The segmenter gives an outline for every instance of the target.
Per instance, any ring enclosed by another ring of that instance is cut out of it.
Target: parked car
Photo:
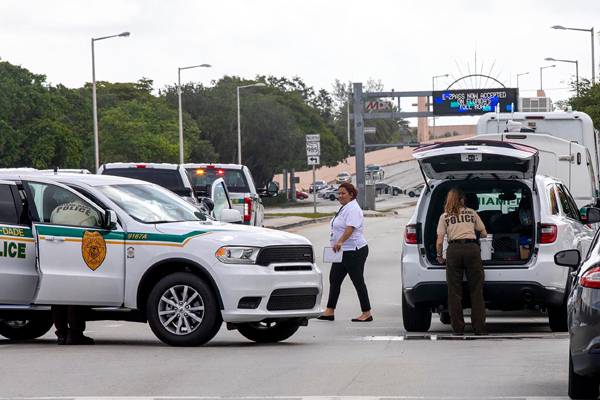
[[[326,197],[327,192],[334,189],[333,186],[329,186],[331,187],[326,187],[317,192],[317,197],[324,198],[324,199],[328,197]]]
[[[375,184],[375,188],[376,192],[378,195],[389,194],[395,196],[402,194],[402,190],[400,187],[381,182]]]
[[[365,173],[365,178],[369,179],[378,180],[383,180],[385,176],[385,172],[383,168],[378,165],[372,164],[370,164],[366,166]]]
[[[96,320],[121,320],[148,323],[156,337],[167,344],[175,346],[194,346],[204,344],[214,337],[225,322],[229,329],[237,329],[244,337],[257,342],[277,342],[290,337],[311,318],[321,315],[322,275],[315,262],[314,249],[307,239],[292,233],[211,221],[195,207],[170,191],[152,183],[115,176],[88,174],[3,174],[0,183],[0,218],[7,250],[2,261],[3,270],[0,282],[0,335],[13,340],[30,340],[45,335],[53,326],[49,304],[89,305],[86,318]],[[58,211],[79,217],[74,224],[53,220]]]
[[[404,193],[410,197],[420,196],[423,189],[424,189],[425,185],[426,184],[421,184],[411,188],[407,189]]]
[[[192,204],[198,206],[199,202],[189,177],[184,168],[176,164],[164,163],[122,163],[109,163],[101,165],[97,172],[98,175],[110,175],[142,180],[153,183],[172,191],[180,196]]]
[[[231,164],[213,164],[199,163],[197,164],[183,164],[182,166],[188,173],[192,181],[192,185],[195,191],[205,192],[207,185],[211,185],[216,179],[220,178],[224,179],[231,197],[234,208],[240,212],[246,225],[257,226],[261,227],[264,226],[264,207],[262,203],[261,197],[268,197],[277,196],[279,188],[276,182],[269,182],[266,189],[258,189],[255,184],[251,172],[245,165]]]
[[[537,149],[520,144],[492,141],[465,140],[423,146],[412,152],[429,181],[418,201],[414,213],[406,227],[402,254],[403,320],[406,331],[427,331],[431,323],[431,310],[445,311],[447,307],[447,291],[445,266],[436,261],[437,227],[447,193],[454,187],[459,187],[466,193],[466,206],[477,211],[489,235],[481,244],[485,280],[484,293],[487,308],[491,310],[504,310],[539,309],[547,312],[551,331],[567,331],[566,301],[570,288],[570,278],[567,270],[555,264],[553,255],[559,251],[576,248],[585,253],[591,244],[594,232],[582,219],[575,201],[563,183],[557,178],[535,174],[540,157]],[[518,200],[517,210],[510,211],[510,202]],[[462,296],[467,308],[470,302],[469,296]],[[469,293],[465,286],[462,293]]]
[[[296,199],[303,200],[308,198],[309,197],[308,193],[301,191],[299,191],[297,190],[295,195]],[[291,197],[291,191],[288,191],[288,199],[292,198]]]
[[[352,180],[352,179],[351,175],[347,172],[341,172],[336,176],[335,181],[338,184],[346,182],[351,182]]]
[[[309,191],[308,193],[313,193],[314,186],[315,188],[316,186],[316,191],[318,192],[323,189],[327,187],[327,185],[326,181],[322,180],[316,180],[313,188],[313,184],[310,184]]]
[[[556,265],[571,267],[574,271],[573,276],[573,283],[568,300],[565,305],[567,309],[570,341],[569,350],[569,368],[568,393],[571,399],[597,399],[600,393],[599,387],[600,383],[600,259],[600,231],[597,231],[591,246],[584,260],[581,262],[581,253],[575,249],[558,252],[554,258]],[[597,208],[592,211],[588,207],[587,216],[595,220],[600,220],[600,213]]]
[[[326,199],[330,199],[332,201],[334,201],[338,199],[338,188],[332,188],[334,189],[330,189],[324,194],[324,198]]]

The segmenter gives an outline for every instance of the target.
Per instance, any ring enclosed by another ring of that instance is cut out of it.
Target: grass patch
[[[329,217],[333,216],[333,213],[271,213],[264,214],[268,217],[280,217],[295,216],[309,218],[314,218]]]

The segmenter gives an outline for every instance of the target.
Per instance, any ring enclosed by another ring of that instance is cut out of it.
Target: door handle
[[[49,241],[58,242],[65,242],[66,238],[64,237],[51,236],[47,236],[46,235],[45,240]]]

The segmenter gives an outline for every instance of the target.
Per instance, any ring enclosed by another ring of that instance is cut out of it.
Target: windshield
[[[129,215],[137,221],[145,223],[154,223],[207,220],[206,216],[199,211],[198,209],[175,194],[156,185],[130,184],[99,186],[98,190],[115,203]]]
[[[102,174],[107,175],[118,176],[142,180],[170,189],[183,188],[184,186],[181,176],[178,170],[170,169],[140,168],[106,168]]]
[[[366,169],[368,171],[375,171],[379,170],[380,167],[378,166],[367,166]]]
[[[251,192],[243,170],[238,169],[216,168],[188,168],[187,170],[191,178],[195,191],[206,192],[208,184],[212,184],[217,178],[223,178],[230,193],[246,193]]]

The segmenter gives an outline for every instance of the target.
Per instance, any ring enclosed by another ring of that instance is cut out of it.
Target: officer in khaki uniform
[[[448,288],[448,308],[451,319],[451,325],[455,335],[463,335],[465,325],[462,306],[462,293],[463,271],[466,275],[471,299],[471,320],[476,335],[485,335],[485,306],[483,296],[483,288],[485,275],[482,263],[480,249],[475,231],[479,232],[479,237],[483,238],[487,237],[487,232],[483,223],[476,212],[465,205],[466,196],[461,189],[455,188],[448,193],[443,213],[440,217],[437,229],[437,240],[436,244],[437,260],[440,264],[446,263],[446,277]],[[444,235],[448,235],[448,247],[445,261],[442,255]]]

